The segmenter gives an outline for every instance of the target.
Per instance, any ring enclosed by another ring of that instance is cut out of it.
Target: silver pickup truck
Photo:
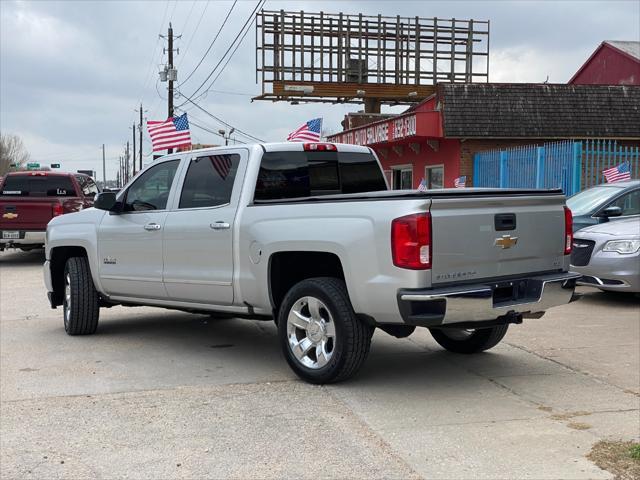
[[[315,143],[280,143],[215,148],[167,155],[143,170],[118,194],[100,193],[93,208],[54,218],[47,227],[44,275],[51,307],[63,306],[65,331],[72,336],[95,333],[101,307],[149,305],[200,313],[221,313],[242,318],[275,320],[284,357],[302,379],[316,383],[336,382],[352,376],[366,360],[374,327],[397,337],[409,336],[417,327],[428,327],[436,341],[451,352],[476,353],[493,347],[505,336],[508,326],[573,300],[576,275],[567,272],[572,243],[572,219],[561,191],[468,189],[448,189],[433,191],[389,191],[378,160],[368,147]]]

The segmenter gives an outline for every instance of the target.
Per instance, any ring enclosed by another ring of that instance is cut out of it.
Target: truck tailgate
[[[433,261],[432,268],[432,284],[438,284],[501,277],[538,272],[556,271],[563,268],[565,233],[564,196],[545,194],[518,195],[506,193],[492,196],[433,197],[431,208]]]
[[[60,204],[60,200],[56,198],[48,199],[44,198],[40,199],[26,198],[5,199],[0,200],[0,229],[7,230],[45,230],[47,224],[53,217],[53,208],[55,204]]]

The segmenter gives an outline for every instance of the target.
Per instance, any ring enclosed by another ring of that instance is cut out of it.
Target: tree
[[[23,168],[28,161],[30,156],[19,136],[12,134],[0,134],[0,175],[5,175],[8,171],[17,170]]]

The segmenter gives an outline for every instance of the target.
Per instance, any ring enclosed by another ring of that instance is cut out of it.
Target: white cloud
[[[551,83],[566,83],[579,67],[582,60],[576,60],[580,58],[586,60],[586,56],[580,57],[573,51],[560,50],[552,51],[543,51],[533,47],[520,46],[514,47],[495,49],[490,53],[490,81],[496,83],[519,82],[536,83],[547,81]]]

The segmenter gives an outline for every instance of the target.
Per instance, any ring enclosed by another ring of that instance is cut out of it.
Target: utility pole
[[[126,145],[125,162],[125,182],[129,182],[129,175],[130,171],[129,166],[130,157],[129,148],[129,142],[128,140]]]
[[[174,83],[170,75],[168,82],[168,118],[173,117],[174,113],[174,107],[173,103],[174,97]],[[172,26],[170,21],[168,31],[168,64],[169,71],[173,71],[173,31]],[[167,150],[168,155],[169,154],[173,153],[173,149],[171,148]]]
[[[168,29],[167,36],[165,37],[161,35],[161,37],[167,39],[168,47],[165,51],[168,55],[168,64],[165,68],[164,72],[161,72],[161,81],[168,81],[168,118],[174,117],[174,83],[177,79],[177,71],[174,67],[173,60],[173,56],[174,50],[173,45],[174,37],[172,25],[170,21]],[[166,153],[170,154],[173,153],[173,148],[169,148]],[[174,38],[180,38],[180,34]],[[179,54],[179,49],[175,51]]]
[[[139,170],[142,170],[143,166],[143,157],[142,153],[143,149],[143,115],[142,102],[140,105],[140,110],[139,115],[140,113],[139,124]]]
[[[132,172],[132,176],[135,176],[136,172],[136,128],[135,121],[132,126],[132,132],[133,140],[132,144],[133,148],[133,155]]]
[[[106,171],[105,152],[105,144],[102,144],[102,156],[103,176],[103,188],[106,187]]]

